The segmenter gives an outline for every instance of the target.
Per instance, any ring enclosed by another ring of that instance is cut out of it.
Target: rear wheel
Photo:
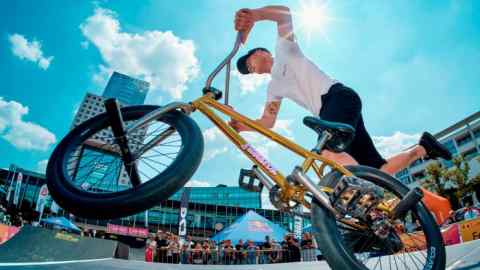
[[[50,158],[47,169],[48,188],[54,200],[62,207],[75,215],[88,218],[111,219],[134,214],[150,208],[160,201],[167,199],[182,187],[190,178],[198,167],[202,157],[204,144],[202,134],[198,126],[190,117],[179,111],[171,111],[164,114],[157,120],[150,122],[147,126],[127,135],[128,144],[135,158],[135,164],[140,177],[140,183],[133,185],[121,158],[121,151],[113,136],[108,117],[106,113],[101,114],[83,123],[72,130],[57,146]],[[157,106],[133,106],[121,109],[121,113],[126,126],[133,124],[144,115],[158,108]],[[163,140],[155,141],[160,135]]]
[[[410,210],[404,218],[393,220],[377,211],[373,216],[370,210],[366,216],[375,218],[355,218],[359,215],[356,209],[350,208],[340,216],[336,217],[315,201],[312,204],[312,220],[315,236],[323,255],[332,269],[417,269],[440,270],[445,269],[445,250],[441,233],[435,221],[425,206],[420,202],[416,204],[414,208]],[[408,193],[409,189],[393,177],[383,172],[373,168],[362,166],[346,166],[354,175],[357,183],[363,182],[372,187],[386,206],[393,208],[396,203]],[[321,184],[328,187],[335,188],[342,178],[341,172],[333,171],[326,176]],[[375,227],[380,221],[392,226],[381,227],[389,230],[378,231]]]

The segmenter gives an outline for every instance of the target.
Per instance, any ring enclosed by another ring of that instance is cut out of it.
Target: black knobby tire
[[[369,269],[358,260],[349,248],[345,245],[334,215],[315,201],[312,204],[311,215],[312,223],[316,240],[323,255],[332,269]],[[444,270],[446,262],[446,255],[441,233],[433,217],[423,203],[418,203],[415,210],[415,214],[423,227],[427,243],[427,256],[426,263],[423,269],[427,270]],[[374,168],[363,166],[345,166],[356,176],[369,181],[393,193],[400,198],[407,194],[409,189],[400,182],[391,176],[381,171]],[[334,171],[325,176],[322,186],[335,187],[342,175],[338,172]]]
[[[99,129],[108,125],[108,118],[106,114],[100,114],[86,121],[69,132],[55,149],[49,160],[46,173],[48,189],[53,198],[61,207],[77,216],[88,218],[111,219],[132,215],[153,207],[160,201],[167,199],[185,185],[199,166],[203,155],[204,145],[202,133],[198,126],[190,117],[179,111],[174,110],[161,115],[161,121],[166,123],[175,128],[180,135],[182,143],[181,149],[175,159],[165,170],[149,181],[133,188],[112,193],[93,193],[82,190],[75,186],[67,179],[66,162],[68,152],[92,130]],[[137,119],[160,107],[156,106],[143,105],[121,108],[122,116],[125,121]]]

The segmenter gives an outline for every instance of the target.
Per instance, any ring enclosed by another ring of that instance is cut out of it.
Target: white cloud
[[[212,142],[218,139],[220,139],[224,137],[223,133],[216,127],[212,127],[207,129],[206,128],[203,132],[203,135],[206,142]]]
[[[388,158],[399,153],[416,144],[417,144],[421,134],[408,134],[397,131],[391,136],[373,136],[372,138],[375,145],[377,149],[384,157]]]
[[[37,169],[39,172],[44,174],[46,171],[46,170],[48,163],[48,159],[44,159],[46,160],[42,160],[38,162],[37,163]]]
[[[185,187],[211,187],[211,186],[207,181],[195,180],[190,180],[186,183]]]
[[[29,41],[22,35],[18,34],[14,34],[9,36],[9,40],[11,44],[11,48],[14,55],[15,55],[21,59],[25,59],[38,64],[39,67],[44,70],[48,69],[49,66],[54,57],[53,56],[45,57],[43,55],[41,42],[35,40]]]
[[[43,127],[34,123],[22,120],[23,116],[28,115],[28,107],[24,106],[16,101],[6,101],[0,96],[0,136],[18,148],[23,149],[40,150],[44,151],[48,149],[48,147],[56,142],[56,138],[55,135]]]
[[[166,92],[176,99],[181,98],[187,84],[198,75],[199,71],[198,61],[195,55],[195,46],[193,41],[180,39],[170,31],[147,31],[142,34],[123,32],[115,13],[108,9],[96,8],[94,14],[86,19],[80,26],[81,31],[88,41],[98,48],[105,63],[99,66],[100,73],[94,76],[94,81],[99,82],[105,81],[105,76],[115,70],[151,82],[151,89],[147,98],[149,102],[157,101],[162,91]]]
[[[204,161],[207,161],[212,159],[219,155],[220,155],[227,152],[228,150],[227,146],[220,148],[207,149],[203,157]]]
[[[249,74],[245,75],[241,74],[238,70],[233,70],[232,75],[238,79],[240,84],[241,94],[253,93],[254,92],[262,86],[267,84],[271,79],[271,78],[270,74]]]

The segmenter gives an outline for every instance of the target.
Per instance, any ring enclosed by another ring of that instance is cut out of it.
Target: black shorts
[[[345,151],[347,153],[351,155],[360,165],[364,165],[376,168],[379,168],[387,162],[379,153],[375,147],[371,138],[365,128],[361,111],[362,105],[361,100],[356,92],[340,83],[335,83],[329,90],[329,92],[321,97],[322,101],[322,105],[319,116],[323,119],[328,121],[339,122],[351,125],[356,131],[354,140]]]

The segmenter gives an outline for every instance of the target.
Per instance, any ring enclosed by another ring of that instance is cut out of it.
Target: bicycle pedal
[[[245,190],[253,192],[261,192],[263,189],[263,184],[258,178],[255,173],[252,169],[242,169],[240,170],[239,181],[239,187],[240,187]]]
[[[381,196],[378,195],[378,188],[374,185],[356,177],[351,177],[343,176],[334,189],[334,191],[330,199],[334,208],[341,213],[350,215],[350,216],[361,219],[365,219],[369,211],[380,202]]]

